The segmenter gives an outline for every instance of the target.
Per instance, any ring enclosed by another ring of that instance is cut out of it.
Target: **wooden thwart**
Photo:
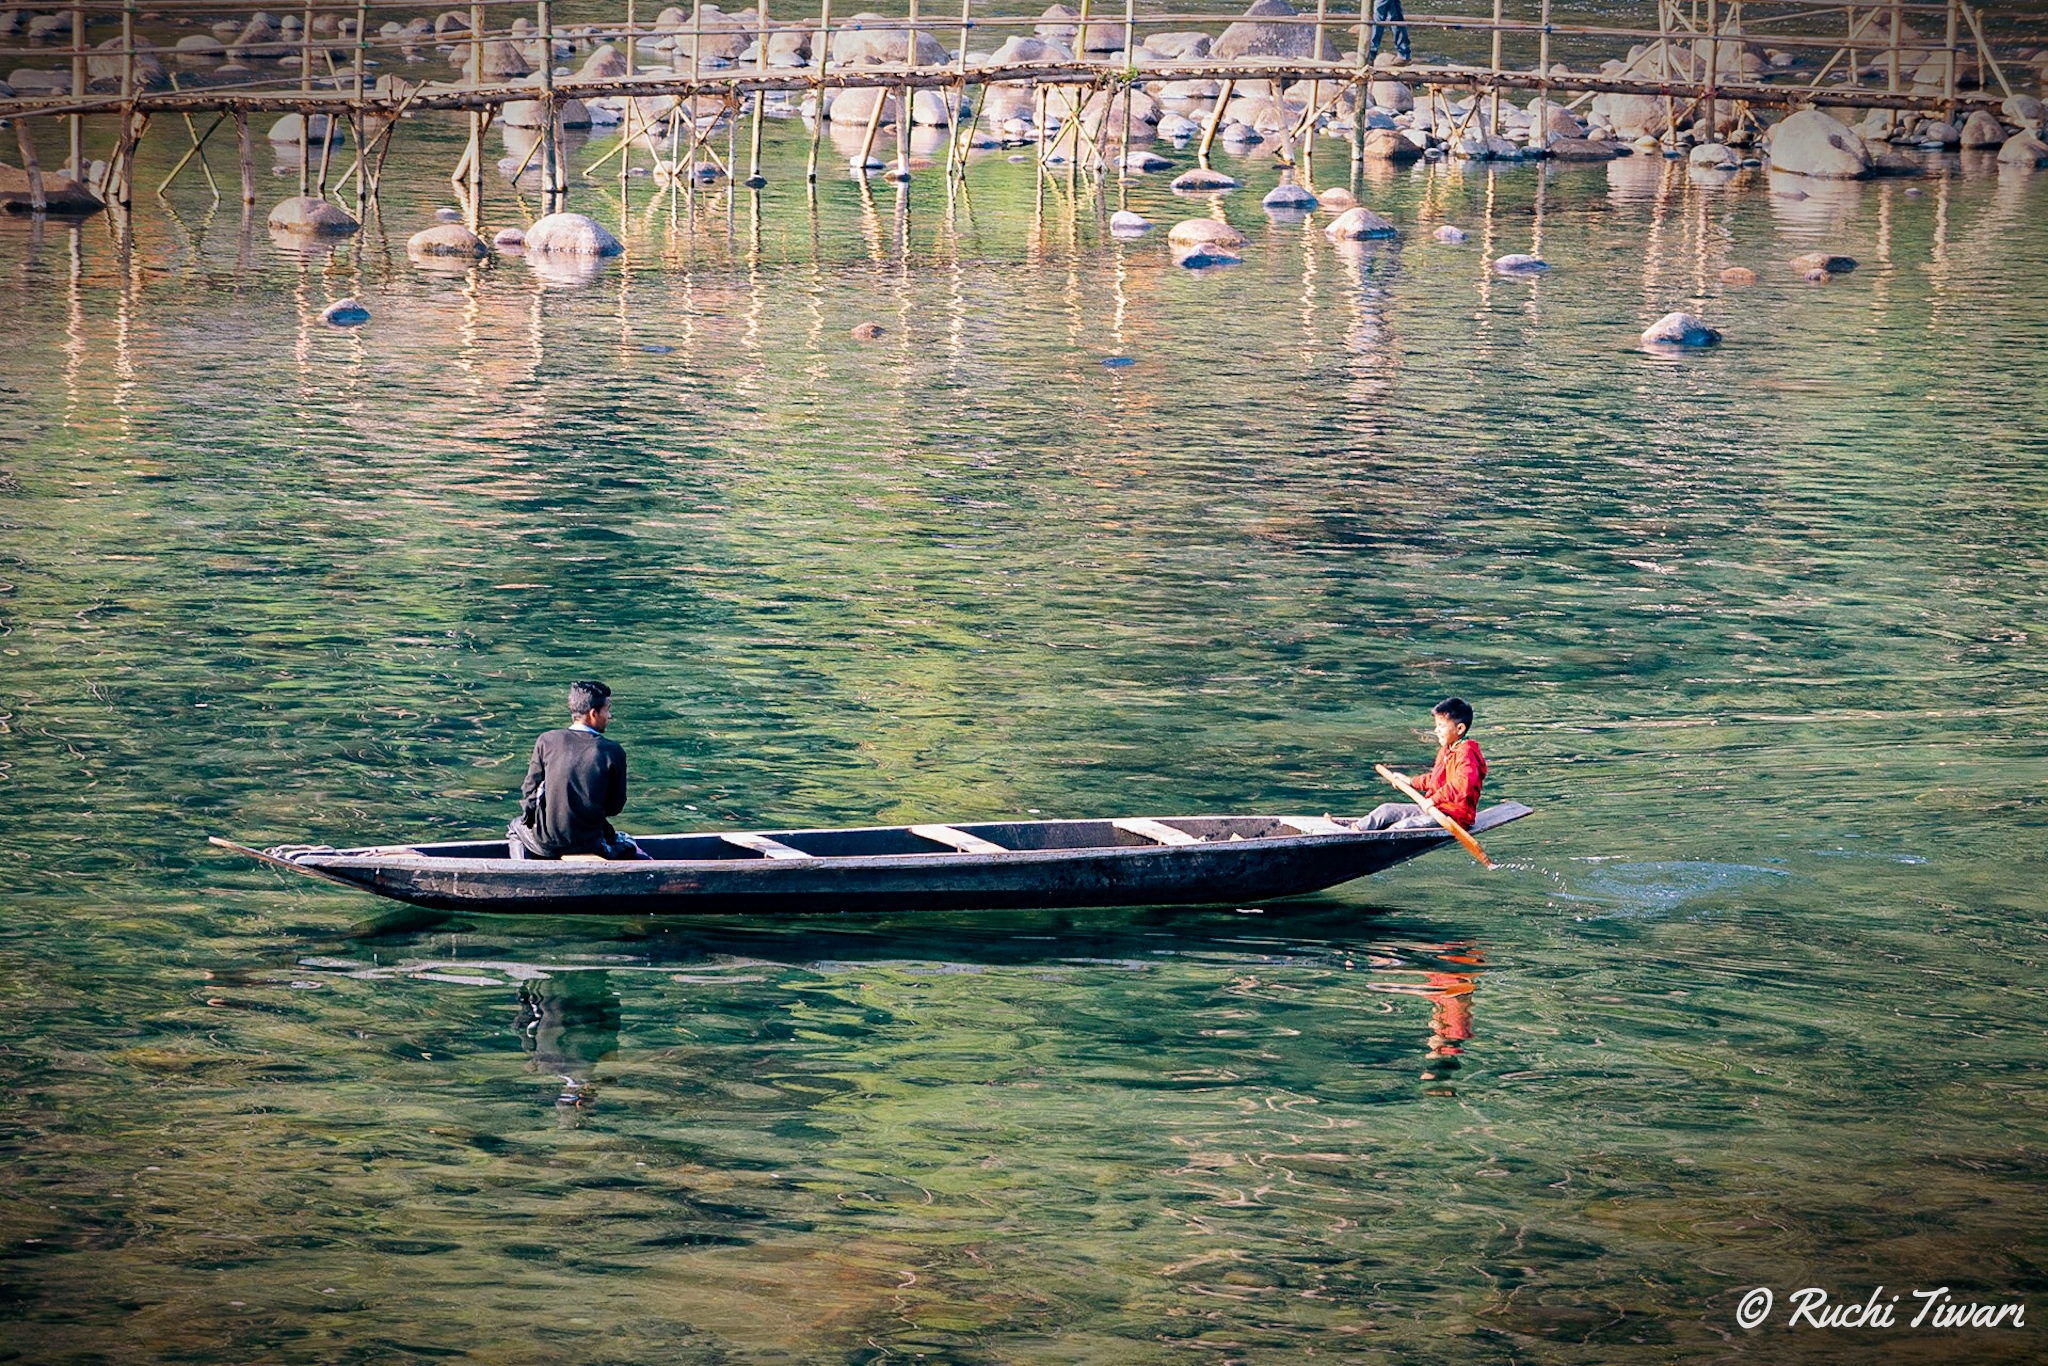
[[[1306,835],[1355,834],[1352,828],[1325,817],[1303,816],[1285,816],[1276,818],[1279,823]]]
[[[747,833],[725,833],[720,837],[727,843],[759,853],[772,860],[809,859],[815,856],[763,835]]]
[[[910,833],[919,837],[965,853],[986,854],[1010,852],[1000,845],[976,835],[945,825],[914,825],[909,827]]]
[[[1200,842],[1196,837],[1155,820],[1143,818],[1123,818],[1111,821],[1114,828],[1127,832],[1166,846],[1182,846]]]

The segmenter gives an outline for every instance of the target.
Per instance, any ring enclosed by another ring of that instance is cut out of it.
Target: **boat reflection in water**
[[[533,1055],[528,1066],[538,1074],[559,1077],[564,1086],[555,1103],[562,1128],[574,1128],[595,1101],[597,1082],[596,1065],[616,1055],[622,1002],[603,971],[582,971],[520,983],[515,1024],[523,1048]]]

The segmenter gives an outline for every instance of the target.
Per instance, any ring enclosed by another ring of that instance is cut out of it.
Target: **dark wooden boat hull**
[[[638,862],[518,861],[503,857],[503,841],[340,850],[281,847],[262,852],[230,846],[265,862],[427,908],[505,913],[668,915],[767,915],[1148,905],[1242,904],[1305,894],[1369,875],[1452,842],[1443,830],[1300,834],[1273,816],[1163,818],[1199,842],[1163,846],[1103,821],[987,823],[948,828],[1005,846],[1000,853],[959,852],[935,845],[903,828],[764,832],[769,843],[812,852],[812,857],[764,857],[717,834],[641,837],[656,859]],[[1483,812],[1472,829],[1482,833],[1530,812],[1508,802]]]

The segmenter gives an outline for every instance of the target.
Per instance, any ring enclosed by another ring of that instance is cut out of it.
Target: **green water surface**
[[[1239,159],[1247,189],[1191,202],[1151,176],[1126,193],[1163,231],[1124,243],[1104,230],[1120,195],[980,155],[965,197],[828,175],[806,203],[801,124],[770,124],[770,187],[668,202],[600,180],[576,195],[629,249],[585,282],[544,279],[515,257],[448,274],[413,268],[402,246],[441,200],[458,126],[425,118],[398,143],[381,221],[333,253],[285,250],[182,180],[168,211],[144,194],[126,247],[109,221],[0,227],[0,949],[1,1358],[43,1362],[1220,1362],[2008,1361],[2039,1360],[2042,1330],[1837,1333],[1736,1327],[1743,1292],[1818,1285],[1847,1300],[1941,1285],[2048,1317],[2043,654],[2048,557],[2048,180],[1937,158],[1930,178],[1778,194],[1760,172],[1712,186],[1655,157],[1586,168],[1405,168],[1358,184],[1403,237],[1361,250],[1261,212],[1271,150]],[[534,732],[557,722],[563,684],[593,674],[613,684],[637,831],[1207,811],[1358,812],[1385,798],[1371,763],[1425,764],[1428,705],[1454,691],[1477,705],[1493,794],[1538,810],[1494,837],[1494,874],[1450,851],[1309,900],[1249,908],[716,922],[425,916],[217,856],[204,838],[350,843],[501,830]],[[1192,275],[1171,264],[1163,225],[1213,210],[1250,234],[1243,265]],[[1725,330],[1720,348],[1679,358],[1645,354],[1636,334],[1676,307]],[[1785,263],[1820,248],[1861,262],[1820,287]],[[1493,274],[1492,257],[1534,250],[1556,267],[1533,280]],[[374,315],[355,331],[317,321],[345,293]],[[533,213],[492,179],[488,227]],[[1345,178],[1343,144],[1322,143],[1323,182]]]

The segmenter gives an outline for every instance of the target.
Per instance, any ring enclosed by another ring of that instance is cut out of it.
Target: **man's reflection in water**
[[[595,1102],[595,1064],[615,1055],[622,1004],[603,971],[565,973],[521,984],[515,1026],[524,1049],[532,1053],[530,1067],[539,1074],[559,1076],[565,1085],[556,1102],[559,1121],[564,1128],[577,1127],[581,1114]]]
[[[1462,1066],[1463,1045],[1473,1037],[1473,996],[1486,963],[1481,949],[1469,940],[1449,943],[1401,946],[1416,958],[1433,959],[1433,963],[1421,969],[1421,983],[1374,983],[1375,989],[1423,996],[1431,1004],[1430,1029],[1421,1081],[1444,1083],[1427,1089],[1431,1095],[1455,1095],[1447,1083],[1451,1075]],[[1397,961],[1400,967],[1416,971],[1412,958]]]

